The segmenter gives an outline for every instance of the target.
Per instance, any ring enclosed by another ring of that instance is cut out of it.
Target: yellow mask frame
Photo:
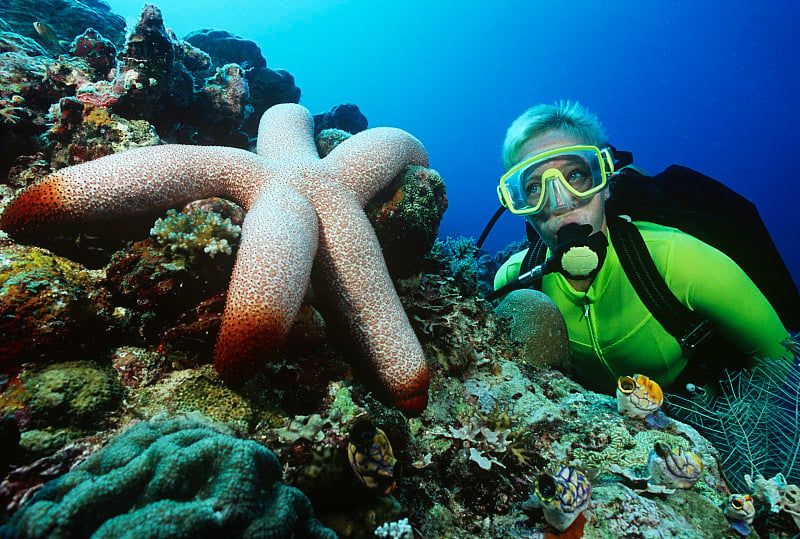
[[[500,179],[497,188],[497,195],[502,205],[517,215],[528,215],[540,212],[547,198],[546,193],[547,189],[544,183],[535,204],[531,204],[524,184],[525,172],[538,165],[559,156],[576,157],[586,161],[592,176],[592,187],[583,191],[576,190],[560,172],[556,174],[557,169],[546,169],[544,175],[550,181],[559,181],[570,193],[579,198],[589,198],[606,187],[609,177],[614,171],[614,158],[610,148],[601,149],[596,146],[584,145],[574,145],[546,151],[535,155],[519,163],[507,171]]]

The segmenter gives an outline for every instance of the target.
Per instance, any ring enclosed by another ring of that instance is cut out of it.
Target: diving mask
[[[552,208],[575,205],[572,196],[582,199],[591,197],[606,187],[609,177],[614,171],[614,159],[610,148],[599,149],[595,146],[576,145],[547,151],[533,156],[517,164],[501,177],[497,190],[501,203],[514,214],[525,215],[539,213],[546,205]]]

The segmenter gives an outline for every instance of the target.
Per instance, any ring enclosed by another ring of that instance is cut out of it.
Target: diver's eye
[[[539,198],[542,189],[541,182],[531,181],[525,185],[525,191],[526,197],[530,200],[534,200]]]
[[[567,179],[571,186],[575,188],[579,191],[584,191],[590,188],[592,183],[591,175],[586,171],[579,169],[575,169],[568,174]]]

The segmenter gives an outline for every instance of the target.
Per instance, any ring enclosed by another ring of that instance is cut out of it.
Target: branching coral
[[[23,112],[25,108],[13,106],[4,106],[0,105],[0,116],[4,122],[9,123],[15,123],[21,119],[14,113]]]
[[[241,227],[232,223],[229,218],[224,218],[215,212],[206,212],[192,209],[185,213],[180,213],[173,209],[169,209],[165,218],[159,218],[151,229],[150,233],[161,245],[166,246],[174,253],[188,256],[190,260],[196,258],[203,252],[213,258],[217,253],[231,254],[231,244],[237,241],[241,231]]]

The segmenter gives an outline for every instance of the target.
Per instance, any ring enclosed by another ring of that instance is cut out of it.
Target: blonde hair
[[[588,145],[594,145],[602,148],[608,145],[605,133],[599,118],[576,101],[572,102],[562,100],[551,105],[547,104],[540,104],[528,109],[514,121],[508,129],[502,151],[503,166],[507,171],[520,160],[522,149],[528,141],[552,131],[560,131]]]

